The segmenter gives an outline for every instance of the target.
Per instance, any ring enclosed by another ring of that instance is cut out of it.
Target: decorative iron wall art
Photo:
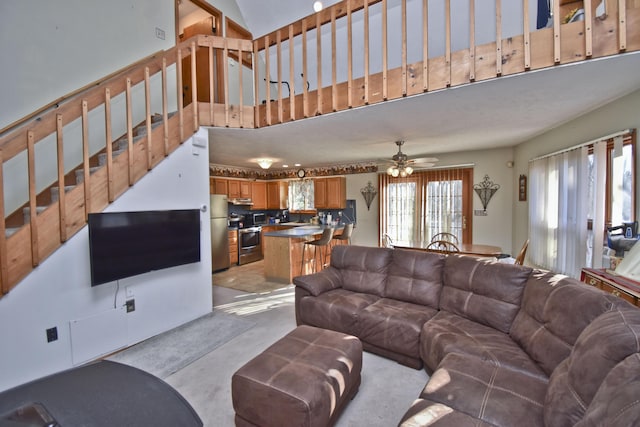
[[[367,209],[370,210],[370,206],[373,200],[377,194],[377,190],[376,189],[372,184],[370,180],[367,185],[363,188],[360,191],[364,198],[367,206]]]
[[[491,180],[487,173],[484,177],[483,181],[477,184],[474,184],[473,188],[480,198],[485,214],[490,200],[500,187],[500,185],[496,184]]]

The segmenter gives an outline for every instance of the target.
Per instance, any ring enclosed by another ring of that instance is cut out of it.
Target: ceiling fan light
[[[390,166],[386,171],[386,172],[388,175],[392,175],[394,168],[394,166]]]
[[[266,159],[258,159],[257,162],[259,166],[263,169],[269,169],[271,166],[274,160],[265,158]]]
[[[403,178],[407,176],[407,174],[406,169],[402,169],[400,172],[400,177],[404,177]]]
[[[394,177],[398,177],[399,173],[399,170],[396,168],[395,167],[392,171],[391,175]]]
[[[405,169],[407,175],[411,175],[413,171],[413,168],[409,166],[408,165]]]

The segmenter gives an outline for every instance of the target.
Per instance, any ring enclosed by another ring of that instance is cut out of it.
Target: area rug
[[[256,322],[214,310],[213,312],[166,332],[151,338],[129,348],[108,358],[110,360],[136,367],[163,379],[185,367],[254,326]]]

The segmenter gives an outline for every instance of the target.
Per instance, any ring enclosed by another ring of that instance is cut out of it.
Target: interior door
[[[196,80],[198,96],[198,101],[203,102],[209,102],[210,96],[209,73],[209,51],[205,48],[197,48],[196,55]],[[196,35],[215,35],[214,16],[210,17],[184,28],[183,37],[183,41]],[[187,105],[191,103],[193,98],[193,85],[191,79],[191,59],[188,57],[183,59],[182,68],[183,72],[182,76],[183,88],[183,105]],[[214,71],[216,69],[214,60]]]

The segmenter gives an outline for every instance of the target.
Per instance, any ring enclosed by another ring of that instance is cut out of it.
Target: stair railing
[[[228,63],[230,52],[252,55],[252,42],[208,36],[196,36],[166,51],[159,52],[102,80],[64,97],[5,129],[0,135],[0,219],[0,269],[0,294],[6,294],[36,266],[85,225],[89,213],[101,211],[173,151],[202,125],[227,126],[254,126],[254,105],[244,105],[240,96],[240,105],[230,105],[228,92],[223,102],[183,102],[184,83],[192,92],[193,99],[197,99],[197,76],[196,49],[206,49],[223,60],[223,80],[228,83]],[[207,70],[213,87],[213,68],[211,62]],[[189,65],[191,72],[183,78],[183,69]]]

